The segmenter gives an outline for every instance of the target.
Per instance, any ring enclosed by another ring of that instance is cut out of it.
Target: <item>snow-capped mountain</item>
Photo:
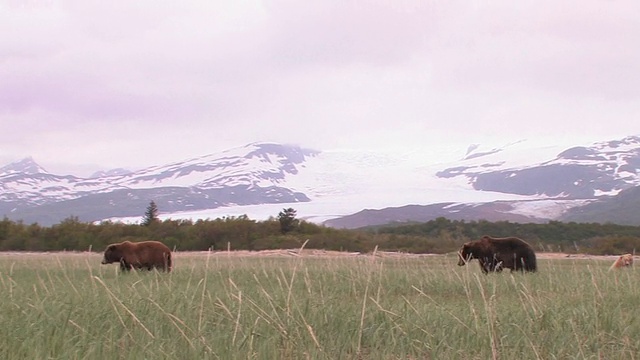
[[[638,185],[640,181],[638,174],[640,167],[640,137],[633,136],[619,140],[596,143],[590,146],[577,146],[562,151],[554,147],[532,149],[519,143],[511,144],[504,148],[484,152],[472,151],[459,165],[439,171],[437,176],[450,178],[462,176],[468,179],[476,190],[506,192],[524,195],[541,195],[551,197],[578,198],[591,198],[602,195],[614,195],[629,187]],[[541,155],[549,158],[536,162],[531,162],[532,158]],[[512,150],[506,159],[503,153]],[[554,153],[558,154],[550,157]]]
[[[30,175],[42,173],[47,173],[47,171],[40,166],[34,161],[32,157],[28,157],[18,161],[10,164],[0,168],[0,176],[15,174]]]
[[[363,211],[327,221],[327,225],[338,227],[357,227],[382,224],[395,221],[425,221],[441,217],[462,220],[503,220],[519,222],[541,222],[552,220],[599,222],[610,222],[640,226],[640,209],[629,206],[629,199],[640,184],[640,136],[630,136],[619,140],[599,142],[586,146],[565,147],[556,145],[541,146],[525,141],[511,143],[501,147],[484,148],[478,144],[470,146],[464,158],[436,171],[436,176],[440,178],[463,181],[478,192],[497,192],[525,196],[521,200],[480,202],[470,200],[436,203],[416,206],[410,205]]]
[[[494,219],[502,213],[505,219],[528,219],[540,221],[558,217],[569,209],[638,185],[640,162],[640,137],[628,137],[624,139],[574,147],[539,146],[527,140],[488,149],[478,144],[459,150],[427,148],[401,153],[352,150],[317,151],[292,145],[258,143],[173,163],[130,172],[120,169],[83,178],[50,174],[30,158],[0,168],[0,213],[8,218],[49,225],[73,215],[86,222],[107,219],[139,219],[150,200],[156,201],[163,218],[213,218],[222,216],[247,214],[250,218],[261,219],[276,215],[284,207],[295,207],[300,217],[318,222],[328,220],[330,226],[353,227],[343,222],[369,208],[369,218],[385,221],[429,220],[429,217],[456,214],[464,219],[465,209],[475,208],[474,218]],[[419,217],[407,215],[407,211],[398,211],[392,216],[370,216],[374,211],[391,211],[408,205],[429,206],[431,210]]]
[[[9,218],[44,224],[54,223],[70,216],[78,216],[81,220],[92,221],[107,218],[139,215],[141,210],[153,199],[164,212],[174,212],[197,209],[209,209],[223,206],[278,203],[292,203],[309,200],[305,194],[293,191],[279,185],[287,175],[295,175],[298,171],[298,166],[318,152],[294,146],[261,143],[161,166],[152,167],[133,172],[109,172],[89,178],[48,174],[30,158],[3,167],[0,176],[0,212]]]

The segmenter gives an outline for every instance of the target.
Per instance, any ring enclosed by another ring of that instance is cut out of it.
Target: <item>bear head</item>
[[[119,244],[113,244],[108,246],[104,253],[104,257],[102,261],[102,264],[109,264],[113,263],[120,262],[123,257],[122,251],[121,250],[118,245]]]
[[[470,243],[466,243],[459,249],[458,254],[459,259],[458,264],[459,266],[463,266],[473,258],[472,246]]]

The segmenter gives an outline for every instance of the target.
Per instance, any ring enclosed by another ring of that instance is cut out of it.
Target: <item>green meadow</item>
[[[483,275],[476,261],[465,267],[456,266],[456,254],[395,257],[372,254],[356,256],[241,256],[222,253],[175,253],[175,270],[169,274],[153,271],[121,273],[117,265],[100,265],[101,253],[0,253],[0,358],[9,359],[516,359],[635,359],[640,357],[640,318],[637,314],[640,297],[639,270],[608,271],[610,260],[560,258],[539,260],[539,270],[536,274],[504,273]]]

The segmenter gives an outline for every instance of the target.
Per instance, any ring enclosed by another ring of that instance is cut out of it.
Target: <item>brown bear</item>
[[[633,264],[633,255],[631,254],[624,254],[619,257],[612,265],[609,270],[622,268],[627,267],[631,267]]]
[[[157,241],[145,241],[134,243],[127,241],[121,243],[111,244],[106,248],[102,264],[119,263],[122,271],[129,271],[133,268],[151,270],[155,268],[170,272],[172,268],[172,258],[170,249],[162,243]]]
[[[472,241],[465,243],[458,252],[459,258],[458,265],[462,266],[473,259],[478,259],[482,271],[486,274],[489,272],[500,272],[505,268],[510,268],[512,273],[515,270],[519,271],[534,272],[537,270],[536,256],[532,247],[527,243],[521,239],[515,237],[495,238],[485,235],[480,240]]]

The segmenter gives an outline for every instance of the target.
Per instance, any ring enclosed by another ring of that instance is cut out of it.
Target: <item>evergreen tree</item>
[[[151,201],[148,206],[145,212],[145,214],[141,225],[145,226],[149,226],[153,223],[159,222],[158,214],[158,210],[157,206],[154,201]]]
[[[293,230],[298,227],[299,222],[296,218],[297,212],[292,207],[287,209],[283,209],[278,215],[278,220],[280,224],[280,229],[283,234],[287,233]]]

